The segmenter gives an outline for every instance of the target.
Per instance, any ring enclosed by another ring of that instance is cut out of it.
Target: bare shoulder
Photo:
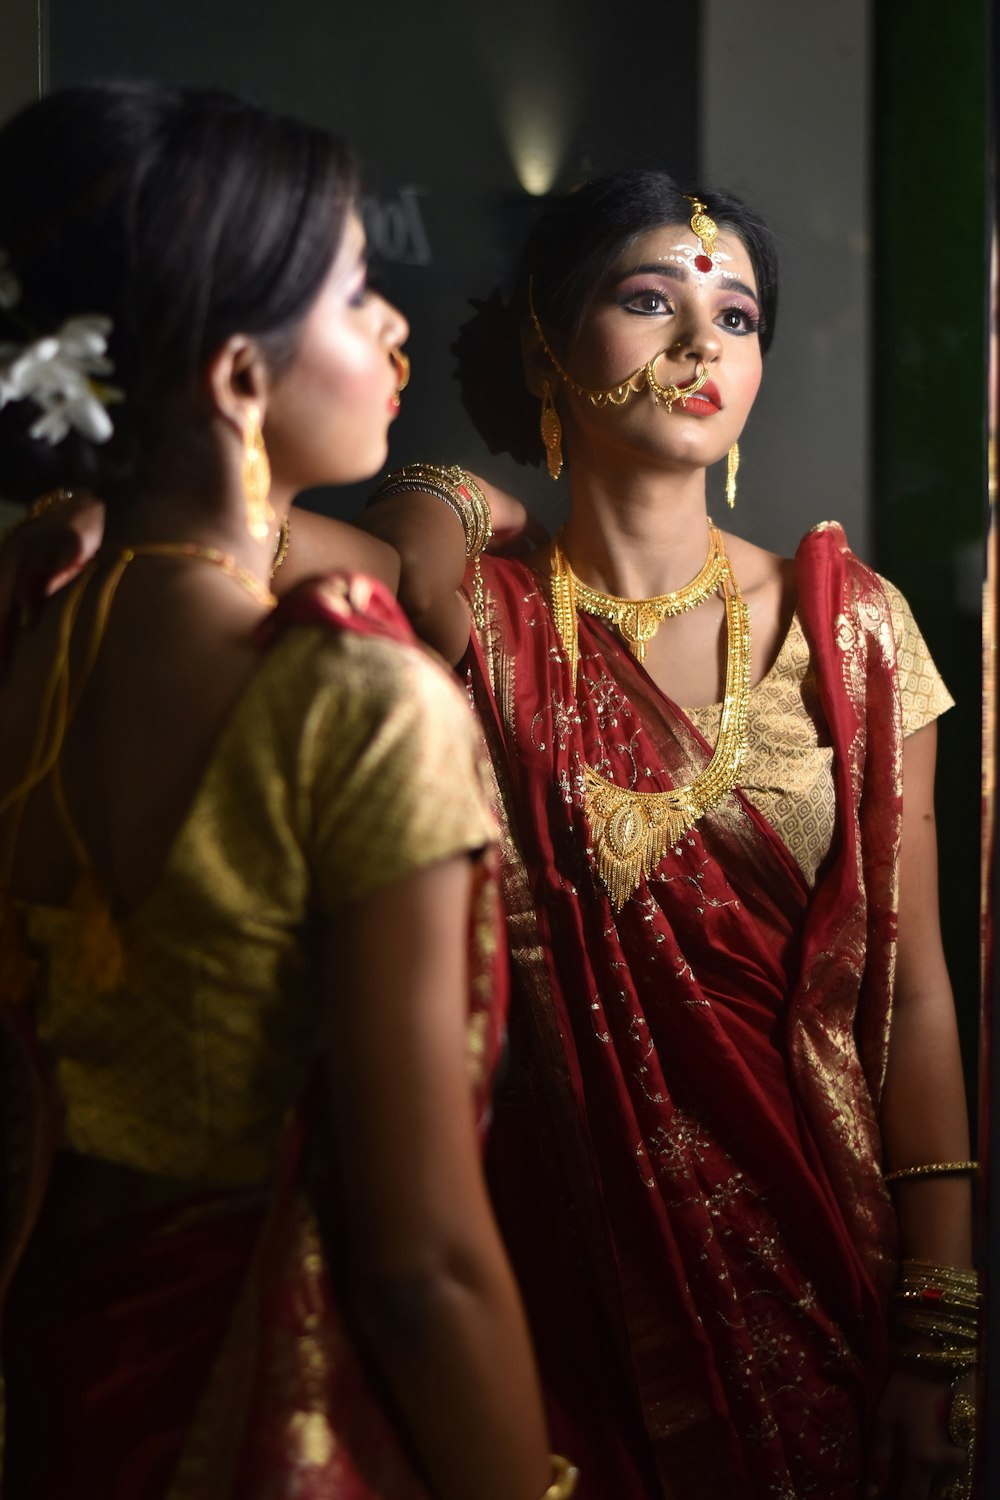
[[[274,577],[278,593],[288,592],[299,581],[335,569],[366,573],[377,578],[395,592],[399,582],[399,556],[390,544],[350,523],[296,507],[290,517],[290,545],[285,559]]]

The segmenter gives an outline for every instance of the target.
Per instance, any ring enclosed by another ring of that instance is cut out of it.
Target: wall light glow
[[[519,89],[508,98],[504,121],[504,131],[513,166],[523,190],[534,196],[541,196],[549,192],[555,183],[569,141],[572,111],[567,108],[564,100],[549,93],[541,97],[525,89]]]

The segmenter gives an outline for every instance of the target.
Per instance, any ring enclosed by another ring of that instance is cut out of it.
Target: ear
[[[220,347],[208,364],[204,377],[206,392],[216,412],[242,436],[251,409],[255,408],[262,420],[265,411],[271,383],[268,367],[259,345],[247,335],[234,334]]]
[[[551,359],[537,330],[530,322],[522,325],[520,334],[522,365],[527,388],[535,396],[541,398],[543,391],[543,384],[547,381],[551,387],[555,388],[560,384]]]

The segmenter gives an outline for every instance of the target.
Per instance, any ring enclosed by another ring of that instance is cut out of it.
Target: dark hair
[[[645,231],[663,224],[686,223],[692,215],[692,204],[671,177],[662,171],[642,169],[597,179],[552,202],[538,218],[523,250],[509,299],[496,292],[484,302],[473,302],[477,315],[464,326],[455,345],[463,401],[491,452],[509,452],[520,462],[540,463],[545,453],[538,432],[538,402],[525,388],[521,362],[520,329],[529,315],[529,282],[534,306],[549,338],[568,341],[580,327],[595,289],[626,246]],[[773,336],[777,303],[777,260],[773,237],[763,220],[734,195],[719,191],[697,193],[718,226],[736,234],[745,246],[755,273],[761,313],[759,333],[762,352],[767,350]]]
[[[22,291],[14,308],[0,311],[0,344],[53,333],[71,316],[102,313],[113,321],[108,352],[115,368],[108,380],[125,398],[109,408],[115,431],[108,444],[96,445],[73,431],[54,447],[27,434],[40,409],[28,399],[0,409],[0,495],[21,501],[55,486],[89,487],[109,500],[135,484],[159,434],[159,403],[165,394],[186,389],[226,339],[238,331],[258,337],[274,369],[292,356],[297,328],[315,298],[336,253],[356,186],[353,164],[344,146],[320,129],[276,116],[223,93],[173,89],[150,81],[67,87],[30,106],[0,130],[0,246]]]

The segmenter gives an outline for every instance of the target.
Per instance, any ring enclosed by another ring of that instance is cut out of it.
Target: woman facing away
[[[275,612],[269,584],[279,527],[298,488],[359,479],[381,466],[400,383],[405,319],[368,288],[349,159],[328,135],[217,95],[120,84],[60,91],[0,130],[0,494],[26,498],[60,485],[87,485],[107,501],[103,546],[14,645],[0,692],[0,896],[4,902],[0,1008],[4,1085],[2,1290],[7,1500],[263,1497],[524,1497],[569,1495],[574,1475],[560,1460],[553,1474],[524,1318],[483,1187],[478,1136],[502,1021],[491,850],[496,831],[478,777],[474,727],[460,688],[415,645],[388,592],[371,578],[345,573],[297,590]],[[355,549],[394,576],[390,552],[364,538]]]
[[[903,599],[852,555],[837,525],[816,528],[791,563],[714,528],[707,517],[706,469],[731,454],[756,396],[776,311],[775,259],[768,231],[744,205],[722,193],[689,200],[664,173],[642,172],[596,182],[553,204],[529,241],[511,304],[488,302],[461,341],[467,396],[491,447],[569,470],[570,517],[557,542],[523,562],[476,554],[485,538],[467,474],[425,465],[391,476],[365,524],[392,542],[401,560],[400,597],[418,631],[466,671],[492,757],[514,978],[508,1065],[491,1144],[493,1188],[531,1319],[554,1433],[582,1461],[581,1495],[689,1500],[960,1496],[966,1480],[978,1295],[970,1265],[968,1136],[952,1004],[937,924],[933,804],[934,720],[949,702]],[[296,519],[283,587],[337,553],[343,539],[320,516]],[[525,517],[515,501],[492,493],[493,525],[516,530]]]

